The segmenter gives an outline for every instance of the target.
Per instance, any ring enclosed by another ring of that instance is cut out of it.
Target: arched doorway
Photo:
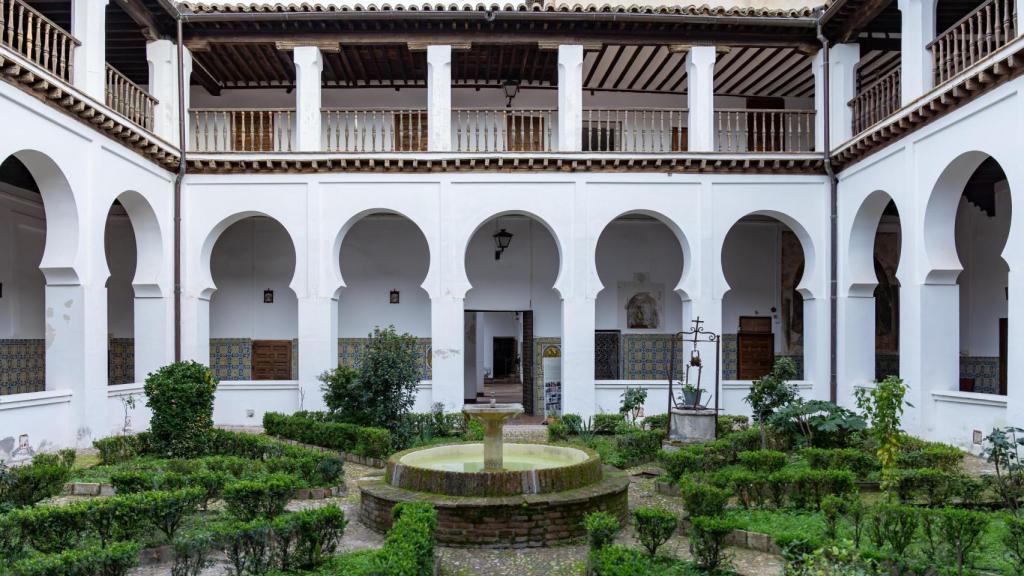
[[[558,415],[561,411],[561,299],[554,287],[560,267],[560,253],[557,242],[545,224],[528,215],[508,214],[485,221],[472,236],[466,248],[465,267],[471,287],[464,300],[464,400],[475,403],[478,397],[493,395],[503,401],[522,402],[527,415]],[[502,379],[495,379],[495,354],[502,363]]]
[[[599,236],[596,248],[596,268],[603,288],[596,298],[595,380],[624,380],[628,383],[650,381],[664,384],[668,377],[668,361],[672,335],[683,329],[683,301],[676,289],[682,277],[684,268],[684,252],[677,234],[658,217],[640,213],[631,213],[619,217],[609,223]],[[618,409],[619,394],[598,395],[597,411],[612,412]],[[661,405],[663,399],[649,394],[649,400]]]
[[[290,286],[294,274],[296,257],[292,239],[284,227],[274,219],[263,216],[250,216],[232,224],[217,238],[210,256],[211,275],[216,289],[210,300],[210,366],[217,378],[224,381],[277,380],[296,380],[298,360],[297,298]]]
[[[729,288],[722,300],[722,352],[723,380],[754,380],[768,373],[776,359],[783,357],[791,359],[796,370],[795,380],[803,380],[805,369],[804,349],[808,336],[804,319],[804,294],[801,285],[804,279],[807,260],[801,237],[788,225],[773,215],[754,214],[742,218],[731,227],[722,244],[722,270]]]

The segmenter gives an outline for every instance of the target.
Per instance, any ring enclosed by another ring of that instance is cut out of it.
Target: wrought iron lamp
[[[513,98],[517,95],[520,87],[520,82],[517,80],[509,80],[504,82],[503,87],[504,93],[507,100],[506,107],[511,108]]]
[[[495,233],[493,236],[496,248],[495,255],[495,260],[500,260],[501,254],[509,247],[513,234],[508,232],[505,228],[501,228],[499,232]]]

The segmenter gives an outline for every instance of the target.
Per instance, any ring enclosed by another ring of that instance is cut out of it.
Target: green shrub
[[[743,400],[752,407],[754,418],[757,422],[761,441],[761,448],[767,448],[767,427],[768,419],[780,408],[795,401],[798,397],[797,385],[789,382],[797,374],[795,365],[790,358],[777,358],[770,373],[752,382],[748,394]]]
[[[479,442],[483,440],[485,431],[483,423],[476,419],[470,419],[467,424],[466,429],[463,435],[463,439],[470,442]]]
[[[589,513],[584,516],[583,524],[588,536],[591,551],[610,546],[620,528],[618,518],[612,514],[602,511]]]
[[[691,529],[689,539],[689,547],[695,561],[700,568],[707,571],[714,571],[720,568],[726,560],[723,554],[725,539],[736,527],[735,523],[728,519],[716,517],[696,516],[691,519]]]
[[[623,414],[611,413],[594,414],[592,430],[595,434],[604,435],[609,435],[614,434],[619,425],[625,423],[625,419]]]
[[[905,558],[907,549],[913,541],[914,535],[920,522],[918,510],[911,506],[880,503],[872,507],[870,511],[869,533],[876,548],[880,550],[885,549],[890,553],[890,557],[900,562]]]
[[[703,460],[699,454],[695,451],[687,448],[683,448],[673,451],[663,450],[658,453],[658,461],[673,481],[678,481],[680,478],[703,471]]]
[[[735,494],[740,503],[744,508],[763,507],[768,503],[771,497],[771,493],[769,481],[770,475],[741,469],[724,469],[712,475],[712,483],[719,488],[727,488]]]
[[[207,530],[197,530],[177,535],[173,543],[174,561],[171,572],[171,576],[200,576],[203,570],[212,564],[211,556],[216,544],[212,533]]]
[[[560,421],[565,425],[570,436],[579,435],[583,427],[583,421],[580,415],[570,413],[568,414],[563,414]]]
[[[22,557],[24,551],[25,543],[22,537],[20,524],[16,522],[14,513],[4,514],[0,513],[0,567],[6,562],[12,562]]]
[[[321,508],[304,510],[279,516],[274,519],[272,527],[276,541],[278,565],[284,570],[297,569],[312,569],[321,565],[326,557],[334,553],[340,541],[347,522],[343,512],[337,505],[332,504]]]
[[[1004,518],[1006,529],[1002,537],[1002,544],[1006,551],[1005,556],[1006,561],[1011,569],[1011,574],[1018,576],[1024,576],[1024,517],[1016,513],[1007,513]]]
[[[11,573],[21,576],[125,576],[137,563],[141,545],[131,542],[118,542],[104,548],[94,547],[67,550],[61,553],[35,556],[16,563]]]
[[[919,447],[914,446],[910,449],[899,453],[896,458],[896,467],[904,469],[913,469],[928,468],[941,470],[948,473],[954,473],[960,470],[964,454],[961,450],[955,447],[936,443],[929,443]]]
[[[757,472],[769,473],[777,471],[781,469],[785,466],[787,458],[785,453],[772,450],[756,450],[752,451],[741,452],[737,455],[739,462],[752,471]]]
[[[251,459],[238,456],[233,456],[220,455],[216,456],[205,456],[199,460],[207,471],[224,473],[235,478],[241,478],[247,475],[252,474],[259,468],[259,463]]]
[[[615,444],[619,457],[619,462],[613,464],[619,467],[625,468],[651,461],[656,459],[661,449],[663,433],[658,431],[634,429],[627,433],[615,436]]]
[[[706,446],[715,445],[720,447],[723,453],[733,459],[741,452],[757,450],[761,448],[761,437],[759,428],[744,428],[719,437],[715,442],[704,445]]]
[[[644,417],[642,424],[645,429],[660,432],[663,436],[668,434],[669,416],[666,412],[662,414],[655,414]]]
[[[569,437],[569,429],[563,421],[559,419],[555,419],[547,425],[548,442],[553,443],[558,443],[567,441]]]
[[[719,415],[717,420],[716,429],[716,434],[719,439],[731,433],[743,430],[749,428],[749,417],[740,415]]]
[[[235,481],[226,485],[221,493],[228,512],[240,520],[249,521],[259,517],[272,518],[281,514],[294,493],[296,486],[294,479],[290,476],[282,474],[272,474],[256,479]]]
[[[392,443],[390,430],[382,428],[365,427],[350,423],[323,421],[311,417],[309,413],[299,413],[295,415],[287,415],[271,412],[264,414],[263,425],[267,434],[281,437],[313,445],[373,458],[385,458],[391,453]]]
[[[701,517],[716,517],[723,515],[731,494],[728,490],[717,488],[708,484],[684,479],[681,483],[681,491],[684,505],[688,518]]]
[[[866,517],[868,513],[868,509],[858,493],[853,493],[845,495],[842,509],[847,521],[851,527],[854,547],[859,549],[865,525]]]
[[[855,448],[806,448],[800,451],[800,456],[806,460],[811,468],[818,469],[838,469],[851,471],[859,478],[865,478],[871,473],[879,469],[878,459],[874,455]]]
[[[141,528],[145,523],[144,510],[137,498],[123,497],[106,497],[89,500],[84,508],[85,518],[88,524],[99,536],[101,546],[106,547],[110,542],[135,540]]]
[[[436,512],[428,503],[400,503],[393,508],[394,522],[385,539],[383,546],[377,559],[377,564],[381,574],[392,576],[429,576],[433,575],[435,542],[434,535],[437,521]]]
[[[845,503],[845,499],[839,496],[830,494],[823,498],[820,505],[821,511],[826,523],[826,535],[828,539],[833,541],[837,539],[839,521],[842,515]]]
[[[349,366],[341,365],[319,376],[325,404],[330,411],[341,416],[345,414],[346,406],[354,402],[360,402],[362,397],[358,389],[359,385],[359,371]]]
[[[193,361],[174,363],[163,367],[148,376],[144,388],[147,398],[147,405],[152,411],[150,422],[152,449],[159,454],[172,457],[185,458],[201,454],[206,451],[213,423],[212,419],[214,396],[217,385],[212,373],[207,367]]]
[[[589,556],[590,576],[697,576],[690,564],[663,556],[653,557],[645,554],[641,551],[623,546],[614,545],[591,551]]]
[[[74,502],[67,505],[28,507],[16,510],[9,514],[10,521],[17,525],[22,540],[38,551],[45,554],[53,554],[78,547],[84,539],[88,538],[87,502]]]
[[[225,522],[214,526],[212,531],[213,537],[218,546],[224,553],[233,570],[233,576],[264,574],[272,567],[273,558],[272,551],[273,536],[270,520],[263,518],[257,518],[248,522],[237,520]]]
[[[973,558],[979,550],[981,539],[990,521],[988,515],[982,512],[947,507],[939,509],[922,511],[920,515],[922,529],[931,547],[933,560],[937,560],[943,565],[951,568],[950,573],[962,576],[966,573],[973,573]]]
[[[113,465],[133,459],[143,452],[143,448],[140,444],[140,437],[137,435],[125,435],[123,436],[114,436],[94,441],[93,445],[97,450],[99,454],[101,464],[106,465]]]
[[[933,468],[895,470],[892,474],[892,484],[901,501],[910,502],[922,497],[933,507],[949,505],[954,499],[962,494],[965,484],[965,477],[961,474],[951,473]]]
[[[809,469],[794,471],[788,475],[789,485],[788,496],[791,503],[797,507],[819,509],[823,498],[829,495],[842,495],[852,493],[856,490],[855,478],[852,472],[845,470],[818,470]]]
[[[41,453],[36,455],[30,464],[4,468],[3,480],[0,484],[0,511],[6,506],[16,507],[33,505],[44,499],[61,493],[64,485],[70,477],[75,458],[74,450],[66,449],[56,453]]]
[[[638,507],[632,512],[639,541],[647,550],[651,556],[655,555],[658,548],[672,536],[678,524],[678,518],[671,511],[653,507]]]
[[[157,476],[153,473],[145,470],[124,470],[112,473],[110,479],[111,484],[118,494],[129,494],[155,490],[159,489],[158,480]]]
[[[196,488],[190,488],[181,490],[165,492],[164,491],[144,492],[133,496],[138,499],[138,504],[144,508],[146,518],[150,524],[164,534],[168,542],[173,542],[174,537],[183,520],[189,515],[195,513],[204,496],[203,490]]]

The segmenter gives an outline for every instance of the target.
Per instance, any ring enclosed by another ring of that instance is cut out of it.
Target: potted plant
[[[703,392],[695,386],[689,383],[685,383],[682,387],[681,390],[683,398],[683,405],[696,408],[698,405]]]

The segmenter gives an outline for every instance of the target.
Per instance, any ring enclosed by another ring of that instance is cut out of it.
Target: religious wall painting
[[[782,231],[781,240],[780,287],[782,311],[782,336],[786,347],[785,352],[789,354],[802,354],[804,325],[803,318],[803,297],[797,290],[804,272],[804,258],[802,246],[796,235],[792,231]]]
[[[663,305],[664,295],[664,286],[660,284],[654,284],[642,281],[636,282],[620,283],[618,287],[621,300],[620,311],[622,315],[622,323],[628,330],[656,330],[662,327],[664,314]]]

